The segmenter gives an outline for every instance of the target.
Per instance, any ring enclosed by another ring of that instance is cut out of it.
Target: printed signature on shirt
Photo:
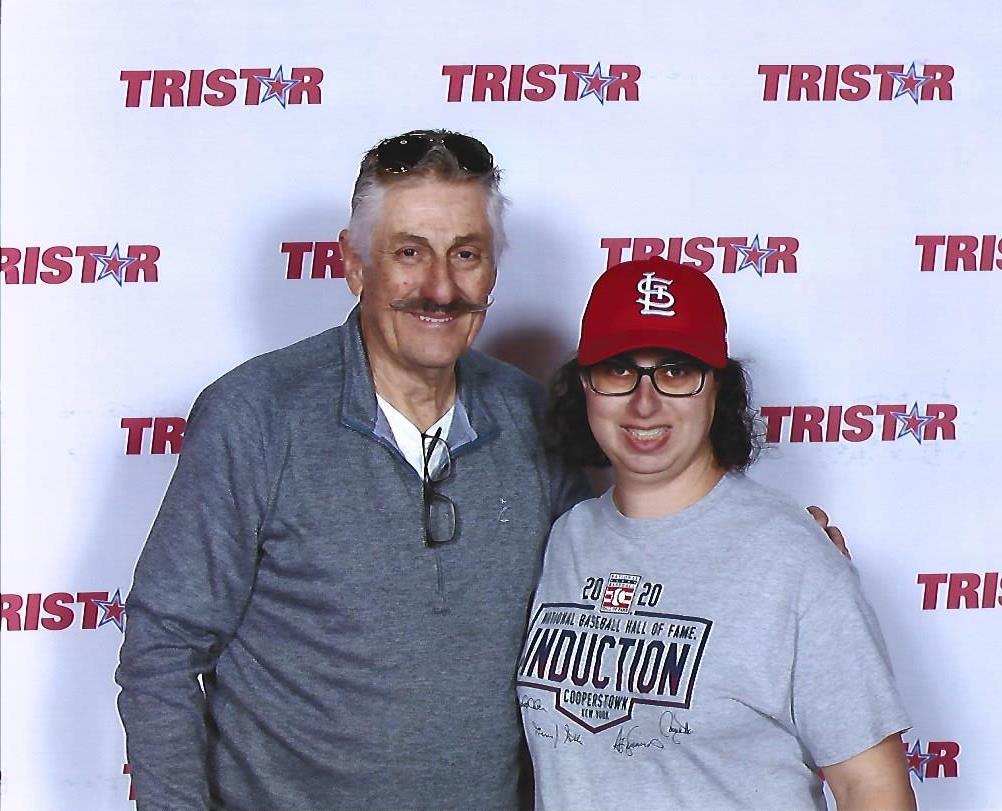
[[[612,747],[618,753],[631,758],[637,749],[665,749],[665,740],[677,745],[682,743],[680,736],[685,735],[692,735],[693,731],[687,722],[677,720],[673,711],[668,710],[662,714],[659,724],[659,730],[661,737],[654,737],[647,739],[636,733],[640,726],[634,725],[624,734],[622,728],[618,734],[616,740]]]
[[[520,708],[529,710],[547,712],[546,708],[542,705],[542,701],[537,698],[531,698],[527,696],[518,696],[518,703]]]
[[[695,734],[687,721],[679,720],[671,709],[662,713],[659,723],[659,737],[644,738],[642,734],[638,734],[639,725],[634,725],[627,730],[620,729],[612,748],[616,752],[627,757],[633,757],[638,750],[653,749],[665,749],[665,741],[679,746],[683,742],[681,736]],[[530,718],[526,728],[528,733],[547,740],[555,748],[562,744],[577,744],[583,747],[582,732],[574,730],[566,723],[561,726],[558,722],[539,724]],[[523,709],[540,712],[549,712],[540,699],[518,694],[518,706]]]
[[[566,744],[575,743],[582,746],[581,733],[572,731],[568,724],[563,724],[563,733],[562,735],[558,723],[554,723],[552,732],[549,731],[549,724],[544,728],[532,721],[530,721],[534,733],[539,737],[551,740],[553,748],[557,748],[558,744]]]
[[[687,721],[681,723],[677,720],[673,711],[669,710],[664,712],[661,717],[659,725],[660,731],[663,736],[674,744],[681,744],[678,735],[689,735],[693,734],[693,730],[689,726]]]
[[[632,737],[634,733],[640,726],[634,724],[624,736],[622,729],[618,733],[616,741],[612,746],[613,750],[628,757],[632,757],[636,748],[651,748],[664,749],[664,744],[660,738],[651,738],[647,740],[636,740]]]

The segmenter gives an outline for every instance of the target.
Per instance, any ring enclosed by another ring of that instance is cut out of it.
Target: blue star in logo
[[[734,247],[742,256],[742,261],[737,270],[739,271],[751,266],[761,278],[764,271],[764,260],[774,253],[779,249],[765,248],[760,247],[759,240],[757,233],[750,246],[739,245],[735,244]]]
[[[110,254],[91,254],[95,260],[101,263],[102,267],[101,271],[97,277],[97,281],[109,276],[113,278],[120,287],[123,281],[123,271],[137,259],[128,256],[124,257],[120,256],[120,249],[118,244],[116,243],[113,250]]]
[[[97,627],[101,627],[112,621],[118,628],[120,632],[124,632],[124,617],[126,609],[125,605],[121,602],[120,589],[117,589],[111,600],[106,601],[98,600],[94,600],[94,604],[101,608],[103,613]]]
[[[895,93],[893,98],[895,99],[902,95],[906,94],[910,95],[916,106],[919,102],[919,91],[923,85],[930,81],[931,77],[917,75],[914,61],[906,73],[894,72],[889,72],[889,75],[893,77],[898,83],[898,88]]]
[[[286,106],[287,96],[289,90],[301,82],[301,79],[284,79],[283,74],[283,67],[280,65],[274,76],[267,76],[259,78],[258,81],[265,86],[266,91],[261,100],[261,104],[272,98],[276,98],[284,110]]]
[[[906,757],[909,768],[909,774],[914,774],[918,778],[920,782],[924,782],[924,771],[925,765],[933,756],[929,754],[923,753],[920,740],[916,740],[911,749],[906,751]]]
[[[615,77],[603,75],[601,63],[596,64],[595,69],[589,73],[574,71],[574,74],[583,85],[577,100],[583,99],[585,96],[592,95],[604,106],[606,88],[615,80]]]
[[[890,412],[901,425],[900,429],[895,439],[898,439],[909,433],[920,445],[922,442],[922,430],[926,424],[933,420],[933,416],[923,416],[918,413],[918,407],[916,401],[908,412]]]

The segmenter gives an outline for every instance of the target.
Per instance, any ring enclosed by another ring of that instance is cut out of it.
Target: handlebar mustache
[[[417,297],[393,300],[389,303],[389,307],[396,311],[420,314],[433,313],[442,313],[454,315],[460,315],[484,312],[492,306],[493,298],[489,296],[484,303],[473,302],[460,297],[445,303],[422,297]]]

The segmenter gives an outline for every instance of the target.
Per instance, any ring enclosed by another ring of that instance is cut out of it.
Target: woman
[[[573,463],[612,464],[616,484],[603,496],[577,505],[554,524],[517,674],[519,702],[536,773],[536,811],[579,809],[825,809],[820,768],[841,809],[914,809],[899,732],[910,726],[897,693],[877,624],[859,589],[854,571],[802,510],[740,474],[753,458],[752,420],[743,369],[727,356],[725,315],[717,291],[704,273],[656,258],[614,266],[597,281],[585,311],[577,359],[558,374],[549,420],[554,448]]]

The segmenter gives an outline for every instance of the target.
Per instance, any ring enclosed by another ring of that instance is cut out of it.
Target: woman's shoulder
[[[550,535],[552,540],[554,536],[572,534],[584,528],[591,528],[601,520],[602,501],[605,496],[597,496],[579,502],[562,514],[553,524]]]
[[[728,506],[740,519],[746,547],[753,553],[768,556],[777,555],[809,567],[834,573],[847,567],[848,563],[803,505],[799,504],[788,494],[743,475],[732,475],[733,483]]]

